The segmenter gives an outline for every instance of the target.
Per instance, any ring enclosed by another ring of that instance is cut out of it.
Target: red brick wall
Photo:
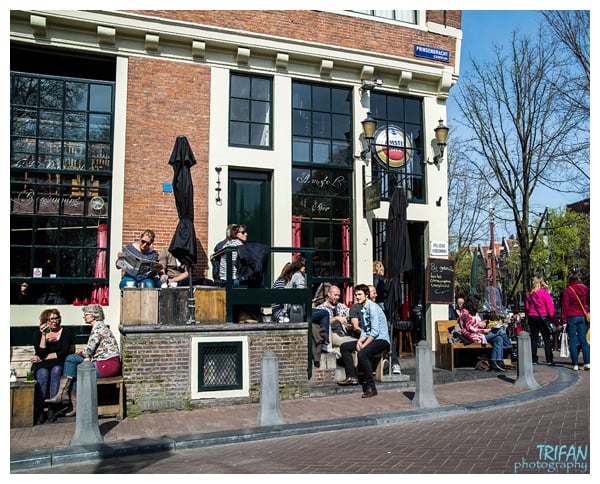
[[[210,326],[205,329],[195,328],[189,332],[169,332],[168,327],[163,331],[140,332],[122,333],[121,340],[124,379],[126,390],[126,407],[129,415],[152,410],[177,409],[187,408],[192,405],[190,391],[191,337],[211,335],[217,340],[219,335]],[[307,376],[307,360],[306,327],[295,330],[277,328],[276,325],[264,325],[256,326],[248,325],[244,329],[222,333],[228,335],[245,335],[249,337],[250,397],[232,399],[239,403],[259,402],[260,398],[261,372],[262,359],[266,351],[274,351],[278,359],[280,395],[281,400],[308,396],[308,386],[314,384],[333,383],[333,371],[328,372],[327,378],[324,378],[323,371],[317,370],[313,382],[309,382]],[[220,405],[233,403],[231,399],[217,399],[194,402],[199,405]]]
[[[149,11],[133,11],[140,14],[226,28],[244,30],[293,39],[305,40],[330,45],[404,57],[413,57],[413,44],[422,44],[451,51],[450,64],[455,65],[455,39],[410,28],[402,28],[395,24],[374,21],[326,12],[309,10],[151,10]],[[461,29],[461,10],[447,10],[446,15],[446,26]],[[427,11],[427,20],[444,25],[444,11]]]
[[[198,267],[199,271],[206,267],[206,260],[208,207],[206,203],[208,187],[206,178],[208,159],[206,150],[209,128],[209,103],[210,69],[206,66],[187,63],[169,62],[144,58],[129,57],[125,169],[123,228],[123,244],[136,240],[144,229],[149,228],[156,232],[155,249],[160,252],[162,248],[169,245],[178,221],[173,194],[162,192],[164,182],[173,182],[173,169],[168,163],[177,135],[186,135],[198,163],[191,170],[194,189],[196,235],[200,242],[198,253],[199,258]]]

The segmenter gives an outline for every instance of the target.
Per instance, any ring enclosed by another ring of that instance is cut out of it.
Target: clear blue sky
[[[544,19],[538,11],[532,10],[463,10],[462,19],[463,43],[462,45],[460,75],[464,76],[471,68],[471,58],[478,62],[484,62],[493,56],[493,44],[504,45],[510,45],[513,31],[517,29],[523,34],[535,34],[539,23]],[[539,188],[532,200],[532,208],[542,213],[545,206],[552,208],[563,207],[567,204],[580,200],[581,196],[577,194],[568,195]],[[452,118],[459,115],[457,106],[453,98],[453,90],[451,90],[447,105],[449,127],[452,128],[451,123]]]

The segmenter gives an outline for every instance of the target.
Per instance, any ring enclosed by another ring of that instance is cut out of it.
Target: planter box
[[[121,325],[156,325],[158,322],[158,289],[142,288],[124,288],[121,292]]]

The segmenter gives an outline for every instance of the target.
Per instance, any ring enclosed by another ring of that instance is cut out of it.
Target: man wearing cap
[[[68,355],[64,364],[63,375],[65,379],[61,381],[61,386],[54,398],[45,400],[49,403],[59,403],[68,401],[68,393],[72,382],[73,386],[71,392],[70,399],[73,409],[65,416],[74,416],[76,412],[76,379],[78,365],[84,361],[92,361],[96,368],[97,378],[104,378],[116,376],[121,373],[121,357],[117,341],[109,327],[105,324],[103,308],[96,303],[82,308],[85,322],[93,326],[85,349],[76,354]]]

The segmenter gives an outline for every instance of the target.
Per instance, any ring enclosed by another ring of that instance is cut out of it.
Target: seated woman
[[[161,276],[165,274],[163,267],[158,262],[158,253],[152,248],[155,238],[155,232],[146,228],[142,233],[140,237],[140,241],[128,244],[124,249],[131,257],[135,257],[142,260],[154,262],[154,264],[148,265],[144,265],[143,268],[137,269],[128,262],[125,253],[121,252],[117,253],[116,267],[122,270],[123,276],[118,287],[122,289],[130,284],[136,287],[141,284],[143,288],[155,288],[155,275]]]
[[[65,359],[71,351],[72,336],[69,331],[61,327],[61,315],[57,308],[43,310],[39,318],[39,330],[33,334],[33,345],[36,353],[31,359],[33,373],[37,382],[35,390],[35,410],[37,417],[36,424],[41,424],[47,421],[52,423],[56,421],[54,409],[44,404],[45,399],[54,397],[58,393]]]
[[[506,371],[503,367],[503,358],[504,350],[513,350],[511,342],[503,328],[487,328],[486,323],[482,321],[478,313],[479,307],[479,300],[473,296],[469,296],[466,300],[460,316],[460,325],[462,329],[462,334],[472,342],[483,344],[491,343],[492,347],[490,362],[490,371]]]
[[[179,286],[189,286],[189,274],[185,265],[181,263],[178,259],[173,256],[166,246],[161,252],[159,256],[159,262],[162,267],[164,272],[158,276],[161,285],[165,283],[172,286],[174,282]]]
[[[72,409],[66,416],[74,416],[76,412],[76,387],[77,367],[84,361],[92,361],[96,368],[97,378],[105,378],[117,376],[121,373],[121,357],[117,341],[109,327],[105,324],[103,310],[100,305],[95,304],[82,307],[85,322],[93,326],[85,349],[77,354],[71,354],[66,357],[64,368],[65,381],[61,380],[61,387],[54,398],[46,400],[46,403],[59,403],[68,398],[68,392],[73,382],[70,398]]]

